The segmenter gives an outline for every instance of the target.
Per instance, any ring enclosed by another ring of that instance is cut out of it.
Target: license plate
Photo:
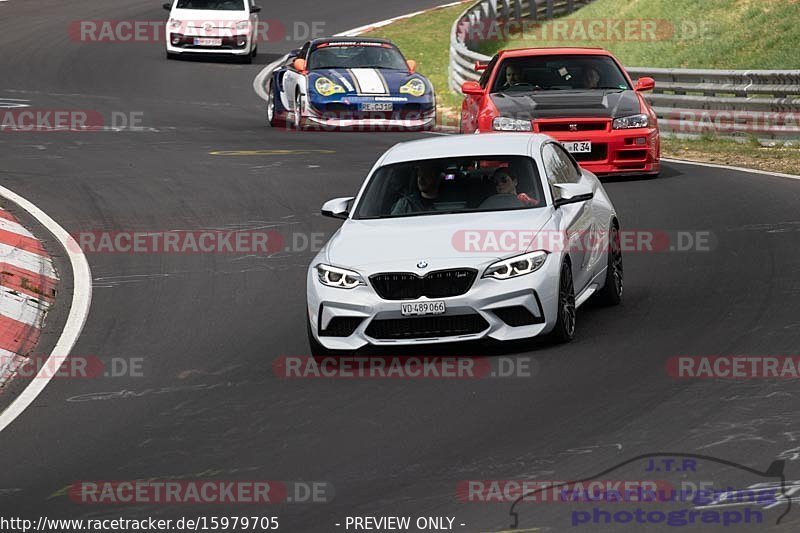
[[[393,111],[393,103],[363,103],[361,107],[363,111],[379,111],[384,112],[389,111]]]
[[[222,46],[222,38],[194,38],[194,46]]]
[[[446,311],[446,303],[443,301],[430,301],[426,302],[401,303],[401,312],[403,316],[409,316],[432,315],[444,314]]]
[[[592,149],[592,143],[588,141],[574,141],[570,142],[561,142],[568,152],[573,153],[591,153]]]

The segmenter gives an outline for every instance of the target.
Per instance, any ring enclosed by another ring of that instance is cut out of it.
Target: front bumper
[[[642,129],[610,130],[599,132],[544,132],[561,142],[576,141],[592,141],[592,152],[587,154],[572,154],[581,166],[599,176],[610,176],[656,174],[661,170],[660,154],[660,136],[657,128],[640,128]]]
[[[168,32],[167,36],[166,47],[167,52],[174,54],[213,54],[236,55],[246,55],[250,53],[251,37],[246,35],[236,35],[214,36],[183,34],[172,32]],[[219,46],[202,46],[193,44],[196,37],[210,37],[222,39],[222,44]],[[179,40],[177,44],[173,44],[175,40]]]
[[[364,129],[370,131],[394,131],[428,129],[435,125],[435,116],[427,118],[411,119],[359,118],[337,118],[308,116],[304,118],[309,123],[324,129]]]
[[[434,100],[421,98],[409,99],[402,97],[366,97],[349,95],[338,98],[324,98],[312,93],[308,105],[304,110],[304,119],[308,124],[335,129],[350,129],[363,128],[372,131],[414,129],[425,129],[435,127],[436,115],[436,105]],[[362,111],[362,105],[372,103],[392,103],[395,108],[391,111]]]
[[[400,310],[402,304],[410,300],[383,300],[367,280],[367,285],[348,290],[328,287],[321,284],[313,267],[309,269],[307,281],[307,311],[312,334],[324,347],[334,350],[356,350],[367,345],[386,346],[419,345],[490,339],[505,341],[534,337],[549,332],[555,326],[558,295],[559,258],[553,253],[541,269],[531,274],[507,280],[482,279],[479,274],[469,291],[460,296],[433,299],[446,301],[447,309],[445,314],[424,316],[425,324],[408,322],[421,319],[403,317]],[[392,338],[396,332],[412,332],[427,328],[426,334],[416,337]],[[530,318],[521,325],[512,325],[520,315]],[[451,331],[435,331],[436,326],[446,323]],[[468,329],[471,331],[453,334],[453,329]],[[416,301],[429,301],[424,297]],[[360,273],[367,279],[367,272]]]

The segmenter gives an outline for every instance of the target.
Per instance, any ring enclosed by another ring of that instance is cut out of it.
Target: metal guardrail
[[[453,25],[450,40],[450,54],[449,77],[450,88],[459,93],[461,85],[464,81],[476,81],[480,74],[474,70],[475,61],[487,62],[491,57],[473,51],[471,47],[480,44],[483,36],[497,34],[498,28],[507,27],[511,21],[542,21],[568,14],[594,0],[480,0],[466,9]]]
[[[647,76],[656,79],[656,90],[646,96],[658,115],[661,128],[665,132],[690,135],[709,133],[724,135],[755,135],[760,138],[779,139],[800,139],[800,70],[707,70],[635,67],[626,69],[634,79]],[[464,81],[477,81],[481,74],[475,70],[475,62],[489,62],[491,57],[474,51],[487,37],[502,35],[501,29],[526,21],[545,20],[570,13],[593,0],[480,0],[467,8],[453,24],[450,37],[449,86],[458,93]]]

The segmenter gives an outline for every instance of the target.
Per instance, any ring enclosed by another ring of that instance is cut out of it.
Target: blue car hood
[[[337,93],[330,96],[330,98],[340,98],[344,96],[386,96],[386,95],[406,97],[410,100],[427,99],[431,97],[433,93],[432,85],[425,77],[419,74],[410,74],[404,70],[376,69],[321,69],[312,71],[309,75],[309,82],[310,92],[317,98],[326,98],[316,93],[314,85],[319,77],[325,77],[344,88],[346,93]],[[400,88],[413,78],[419,78],[426,86],[426,92],[420,97],[414,97],[408,94],[400,93]]]

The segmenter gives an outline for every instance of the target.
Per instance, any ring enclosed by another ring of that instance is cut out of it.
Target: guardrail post
[[[515,19],[517,20],[521,20],[522,18],[522,1],[520,0],[510,0],[513,4],[514,14]]]

